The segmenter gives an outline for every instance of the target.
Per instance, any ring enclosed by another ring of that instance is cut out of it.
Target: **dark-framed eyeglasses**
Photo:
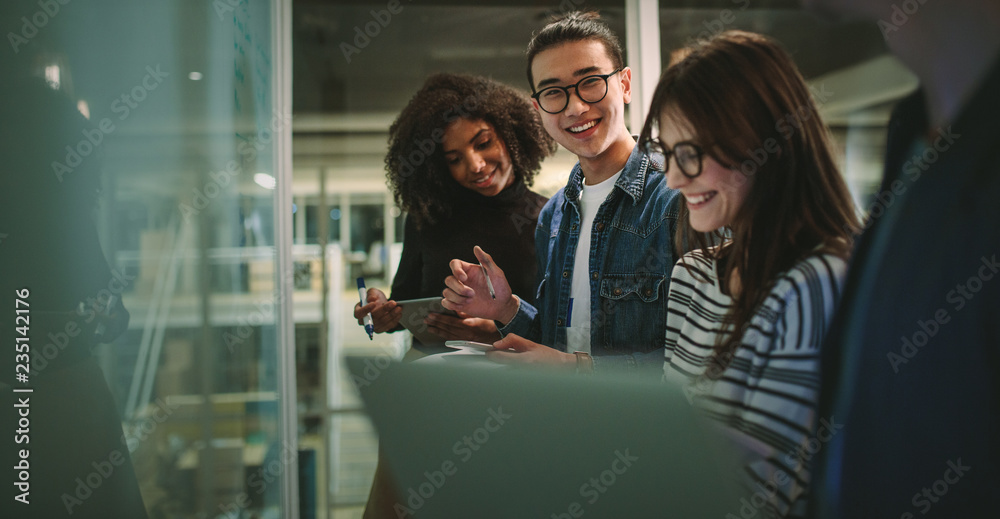
[[[602,100],[608,94],[608,78],[623,70],[623,68],[619,68],[608,74],[591,75],[584,77],[575,84],[568,86],[553,86],[545,88],[531,95],[538,103],[542,110],[551,114],[561,113],[568,106],[570,89],[574,89],[581,100],[587,103],[596,103]]]
[[[643,149],[649,155],[662,155],[664,158],[661,171],[665,172],[669,170],[669,161],[672,155],[681,172],[685,177],[692,179],[700,175],[702,171],[702,159],[704,155],[702,148],[693,142],[685,141],[675,144],[673,148],[668,148],[657,138],[651,138],[643,143]]]

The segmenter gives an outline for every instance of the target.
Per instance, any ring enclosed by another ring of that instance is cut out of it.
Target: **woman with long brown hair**
[[[749,504],[782,517],[804,513],[808,474],[807,461],[826,435],[837,433],[830,417],[821,424],[831,430],[816,430],[819,349],[838,300],[858,222],[849,191],[832,158],[827,132],[805,83],[788,54],[770,38],[753,33],[730,31],[699,45],[665,71],[654,93],[651,111],[641,138],[651,150],[665,155],[668,184],[685,195],[676,247],[690,251],[675,266],[669,295],[664,378],[682,383],[695,404],[720,423],[739,449]]]

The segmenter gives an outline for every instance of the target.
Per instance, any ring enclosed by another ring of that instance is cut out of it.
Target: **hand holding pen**
[[[503,270],[495,264],[491,256],[477,246],[473,250],[479,263],[471,263],[455,259],[449,263],[453,274],[445,279],[446,288],[442,293],[444,298],[443,307],[462,312],[471,316],[496,320],[505,323],[513,317],[518,307],[518,298],[512,294]]]
[[[397,305],[396,301],[388,300],[384,292],[376,288],[368,288],[365,293],[364,304],[355,304],[353,316],[358,320],[359,325],[364,325],[364,317],[370,314],[374,333],[381,333],[389,331],[397,327],[401,319],[402,308]]]
[[[371,340],[373,340],[374,327],[370,313],[364,313],[361,319],[366,332]],[[363,305],[365,303],[367,296],[367,289],[366,289],[363,277],[357,277],[357,283],[359,294],[359,305]]]
[[[487,286],[491,299],[495,300],[496,296],[495,291],[488,273],[485,267],[480,261],[480,266],[485,277]]]

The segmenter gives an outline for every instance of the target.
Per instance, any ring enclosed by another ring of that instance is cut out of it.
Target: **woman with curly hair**
[[[800,516],[805,510],[809,474],[807,463],[819,441],[836,432],[829,416],[817,423],[816,410],[820,348],[841,293],[854,234],[859,230],[855,207],[830,150],[827,131],[803,79],[788,54],[770,37],[732,30],[694,48],[681,61],[666,70],[655,91],[641,142],[666,157],[668,184],[685,196],[676,246],[697,249],[683,256],[674,268],[668,296],[664,378],[682,383],[693,402],[719,423],[737,447],[745,469],[742,474],[749,497],[773,517]]]
[[[453,74],[438,74],[430,77],[404,108],[389,130],[389,149],[385,159],[387,178],[397,203],[407,214],[402,255],[389,298],[380,289],[368,289],[366,306],[356,305],[354,314],[359,320],[370,312],[376,332],[399,331],[402,310],[395,301],[440,295],[453,257],[476,262],[472,249],[477,245],[497,252],[496,261],[512,266],[510,284],[521,293],[533,294],[536,269],[534,234],[538,212],[548,199],[528,189],[544,158],[555,151],[555,142],[548,136],[527,97],[512,88],[487,78]],[[500,337],[492,320],[433,314],[428,319],[429,329],[444,339],[462,339],[492,342]]]

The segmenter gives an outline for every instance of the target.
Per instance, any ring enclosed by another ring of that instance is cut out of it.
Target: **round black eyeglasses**
[[[661,167],[660,171],[665,172],[669,170],[669,161],[672,155],[681,172],[686,178],[693,179],[700,175],[702,171],[702,159],[705,153],[699,146],[691,142],[686,141],[678,143],[672,148],[668,148],[657,138],[652,138],[643,143],[643,148],[647,155],[659,155],[665,157],[661,165],[654,159],[653,163]]]
[[[532,94],[532,98],[536,100],[543,111],[552,114],[561,113],[568,106],[570,89],[574,89],[581,100],[586,103],[596,103],[602,100],[608,93],[608,78],[620,72],[623,68],[619,68],[608,74],[586,76],[572,86],[551,86]]]

